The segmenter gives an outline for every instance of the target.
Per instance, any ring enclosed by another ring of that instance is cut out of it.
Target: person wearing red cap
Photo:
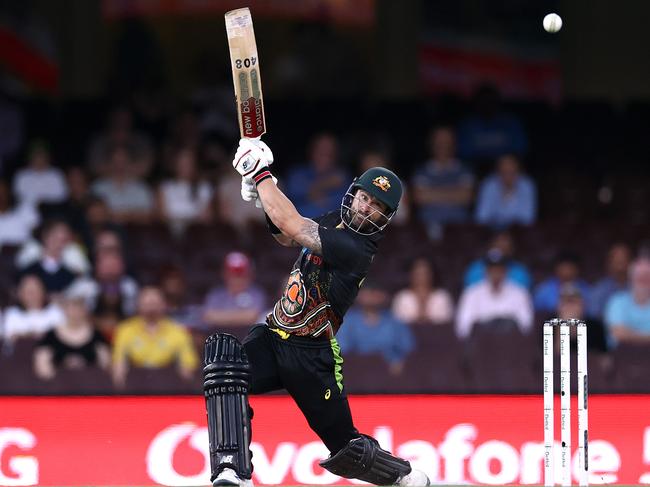
[[[368,272],[385,229],[397,211],[402,194],[402,183],[395,173],[382,167],[372,167],[354,180],[342,197],[341,207],[316,218],[305,218],[277,186],[269,168],[273,158],[269,148],[262,141],[242,139],[232,164],[242,177],[242,198],[248,201],[255,200],[264,209],[271,233],[281,245],[301,248],[283,293],[264,322],[253,327],[242,344],[232,335],[216,333],[207,338],[205,346],[204,389],[207,409],[212,485],[251,487],[252,465],[250,448],[252,411],[248,403],[248,395],[286,389],[331,454],[319,464],[336,475],[380,485],[425,486],[430,483],[425,473],[412,467],[409,461],[397,457],[380,447],[376,439],[358,431],[354,425],[343,382],[340,349],[335,337]]]
[[[241,252],[230,252],[225,257],[222,271],[223,285],[212,289],[207,295],[204,302],[202,316],[204,325],[212,329],[217,329],[222,326],[248,326],[256,320],[266,305],[263,291],[253,283],[254,273],[252,264],[248,256]]]

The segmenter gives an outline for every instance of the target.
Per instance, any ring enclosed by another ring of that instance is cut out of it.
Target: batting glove
[[[257,147],[261,149],[264,153],[266,157],[269,166],[273,164],[274,160],[274,156],[269,146],[259,138],[255,138],[251,139],[242,139],[247,140],[257,145]]]
[[[232,163],[234,168],[244,177],[250,177],[272,164],[273,162],[273,155],[269,147],[259,139],[254,141],[242,138],[239,143],[239,146],[236,152]]]
[[[250,178],[243,177],[241,185],[241,195],[243,200],[247,202],[254,201],[256,207],[261,208],[262,206],[256,186],[254,179]],[[272,179],[275,184],[277,184],[277,178],[272,176]]]

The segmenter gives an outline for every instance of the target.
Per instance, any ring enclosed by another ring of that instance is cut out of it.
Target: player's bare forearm
[[[300,215],[293,204],[271,180],[269,179],[261,182],[257,187],[258,193],[263,205],[264,209],[271,220],[280,230],[283,234],[300,245],[308,248],[316,253],[322,253],[322,247],[318,230],[318,224],[312,220],[304,217]]]

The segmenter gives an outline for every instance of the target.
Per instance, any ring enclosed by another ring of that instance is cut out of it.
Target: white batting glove
[[[251,176],[263,168],[268,166],[273,163],[273,155],[269,147],[260,140],[254,141],[242,138],[239,143],[239,146],[235,154],[232,164],[242,177],[247,177]]]
[[[250,178],[243,177],[241,184],[241,195],[243,200],[247,202],[258,200],[259,196],[254,181]]]
[[[261,208],[262,206],[256,186],[253,180],[250,178],[243,177],[241,185],[241,195],[243,200],[247,202],[254,201],[256,207]],[[273,182],[277,185],[277,178],[272,177]]]
[[[242,139],[247,140],[258,146],[264,153],[266,157],[269,166],[273,164],[274,160],[274,156],[269,146],[259,138],[255,138],[251,139]]]

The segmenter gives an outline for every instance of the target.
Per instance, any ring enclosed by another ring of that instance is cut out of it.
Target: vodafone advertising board
[[[126,397],[122,398],[0,398],[0,486],[36,485],[164,485],[177,486],[206,485],[209,479],[208,442],[203,397]],[[365,396],[350,398],[358,429],[376,436],[382,445],[426,471],[434,482],[453,484],[542,484],[542,398],[503,396]],[[253,426],[254,480],[257,484],[322,485],[350,483],[322,469],[316,464],[328,454],[289,398],[281,396],[251,398],[255,413]],[[650,484],[650,396],[592,396],[589,403],[590,435],[589,456],[591,484]],[[578,461],[574,454],[574,479]],[[577,445],[574,426],[574,452]]]

